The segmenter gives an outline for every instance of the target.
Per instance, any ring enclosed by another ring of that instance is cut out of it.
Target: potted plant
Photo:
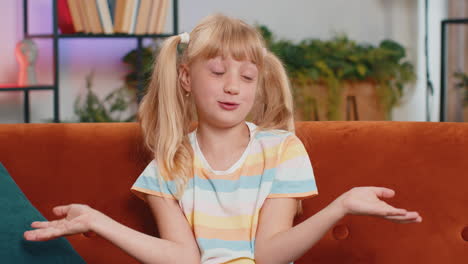
[[[91,72],[86,78],[86,86],[87,92],[81,103],[81,95],[76,98],[74,104],[74,111],[78,120],[75,122],[132,122],[136,120],[136,114],[133,114],[127,117],[122,116],[131,104],[135,102],[135,95],[134,91],[128,89],[125,85],[112,91],[106,95],[104,99],[100,99],[92,89],[93,84],[92,83],[94,76],[94,72]]]
[[[258,29],[262,34],[270,50],[276,54],[284,63],[292,83],[295,103],[297,107],[297,118],[304,120],[343,120],[346,109],[345,100],[352,98],[356,99],[360,115],[364,116],[363,120],[372,120],[391,119],[391,109],[398,104],[404,93],[404,85],[416,79],[413,65],[404,60],[406,56],[405,49],[397,43],[391,40],[384,40],[377,46],[358,44],[350,39],[345,35],[338,35],[328,41],[313,39],[305,39],[296,44],[287,40],[277,40],[266,26],[259,24]]]
[[[138,63],[137,59],[138,51],[137,49],[133,49],[122,57],[122,62],[128,66],[130,70],[128,74],[125,77],[125,82],[128,88],[136,90],[137,84],[137,79]],[[153,60],[153,56],[155,48],[151,46],[141,48],[142,55],[142,59],[140,67],[143,77],[143,87],[147,86],[151,76],[151,71]]]
[[[141,64],[139,67],[137,58],[138,53],[138,49],[133,49],[126,54],[125,54],[121,61],[128,66],[130,70],[128,74],[125,77],[125,82],[127,86],[131,89],[136,89],[137,85],[137,75],[138,67],[142,71],[143,83],[143,87],[147,87],[148,84],[151,77],[155,54],[158,53],[163,40],[161,39],[154,39],[148,46],[141,48],[142,55],[142,59]],[[183,48],[179,44],[178,48],[178,52],[181,53]]]

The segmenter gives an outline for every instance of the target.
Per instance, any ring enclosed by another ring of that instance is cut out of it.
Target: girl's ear
[[[186,64],[182,64],[181,66],[180,64],[179,77],[180,83],[183,89],[187,92],[191,92],[190,78],[188,66]]]

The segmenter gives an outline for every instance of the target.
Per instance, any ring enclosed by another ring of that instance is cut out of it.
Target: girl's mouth
[[[234,110],[238,108],[239,104],[232,102],[218,102],[219,105],[222,109],[227,110]]]

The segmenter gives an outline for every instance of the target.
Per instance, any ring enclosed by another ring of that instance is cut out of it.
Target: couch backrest
[[[396,190],[396,196],[388,201],[395,206],[418,211],[424,218],[421,224],[399,224],[368,216],[347,216],[337,223],[297,264],[314,263],[465,263],[468,258],[468,194],[465,189],[468,184],[468,123],[454,123],[366,121],[348,122],[338,121],[337,122],[296,122],[296,133],[305,145],[311,160],[320,195],[303,201],[304,214],[296,219],[297,224],[322,209],[342,193],[355,186],[384,186]],[[33,204],[49,219],[55,218],[51,210],[53,206],[71,203],[86,203],[124,224],[148,234],[157,235],[155,223],[147,206],[130,192],[130,187],[152,157],[144,148],[139,128],[136,123],[81,123],[77,124],[0,124],[0,160]],[[78,252],[90,263],[138,263],[115,246],[97,236],[76,235],[68,238]]]

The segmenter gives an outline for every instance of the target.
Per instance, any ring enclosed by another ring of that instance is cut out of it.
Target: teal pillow
[[[48,221],[41,214],[29,201],[11,177],[5,167],[0,163],[0,240],[0,263],[74,263],[85,263],[85,261],[81,258],[68,241],[62,237],[53,240],[45,241],[29,241],[24,239],[23,235],[24,231],[34,229],[29,225],[34,221]]]

